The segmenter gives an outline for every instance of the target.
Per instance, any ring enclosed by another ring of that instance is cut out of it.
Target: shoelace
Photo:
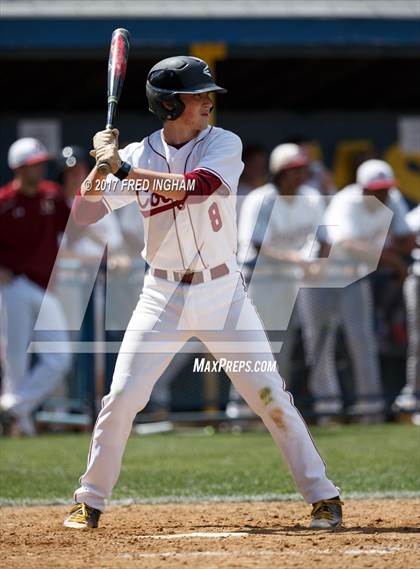
[[[70,513],[71,515],[72,513],[72,518],[77,522],[81,522],[85,521],[89,514],[88,510],[85,504],[83,503],[81,504],[76,504],[71,508]]]
[[[325,500],[321,501],[313,506],[312,515],[318,519],[326,519],[330,521],[333,516],[333,512],[331,506],[335,506],[344,504],[340,500],[336,499],[331,500]]]

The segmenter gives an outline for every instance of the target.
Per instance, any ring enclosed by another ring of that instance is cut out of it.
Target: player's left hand
[[[105,162],[109,164],[112,173],[114,174],[118,171],[121,166],[121,159],[118,153],[117,147],[113,144],[109,144],[90,152],[90,155],[96,159],[96,164],[100,163]]]
[[[93,147],[96,151],[101,148],[110,144],[114,144],[118,149],[118,143],[119,133],[118,129],[106,129],[96,133],[93,138]]]

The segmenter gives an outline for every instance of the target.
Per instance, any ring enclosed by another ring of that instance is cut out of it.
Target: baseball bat
[[[107,112],[106,129],[113,130],[113,124],[126,73],[130,41],[130,35],[127,29],[122,28],[114,29],[111,40],[108,64],[107,87]],[[111,170],[108,162],[103,162],[97,165],[98,172],[103,175],[109,174]]]

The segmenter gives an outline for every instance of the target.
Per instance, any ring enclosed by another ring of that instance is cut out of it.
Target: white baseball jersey
[[[397,236],[409,234],[410,230],[405,219],[407,208],[399,190],[393,188],[389,191],[386,206],[373,209],[367,207],[367,199],[363,194],[363,188],[357,184],[351,184],[334,196],[325,214],[325,222],[328,241],[332,243],[351,239],[360,240],[365,240],[373,246],[382,246],[387,237],[390,218],[392,218],[390,233]]]
[[[157,131],[138,143],[132,143],[119,152],[121,159],[129,163],[135,168],[141,168],[154,171],[182,174],[196,170],[205,170],[220,178],[221,185],[216,192],[207,198],[203,205],[203,197],[190,196],[185,202],[181,203],[145,190],[124,195],[118,192],[119,184],[114,176],[108,176],[109,187],[102,200],[110,211],[136,200],[144,221],[145,246],[141,254],[150,266],[166,270],[182,271],[187,269],[199,271],[219,265],[233,257],[237,249],[237,239],[235,203],[238,181],[243,168],[241,157],[242,143],[238,136],[221,128],[209,126],[196,137],[178,149],[167,144],[163,136],[163,130]]]
[[[301,251],[305,257],[310,255],[318,226],[322,223],[324,209],[322,197],[316,189],[304,185],[300,188],[297,196],[281,196],[275,186],[270,183],[252,191],[245,199],[242,206],[238,232],[239,246],[239,262],[246,262],[252,261],[257,253],[252,243],[263,244],[260,252],[264,252],[264,245],[276,248],[281,251]]]

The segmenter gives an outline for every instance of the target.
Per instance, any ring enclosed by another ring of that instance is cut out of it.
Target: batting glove
[[[121,159],[118,153],[117,147],[113,144],[109,144],[96,149],[98,150],[90,151],[92,156],[94,152],[94,156],[97,164],[105,162],[108,163],[112,173],[114,174],[120,169],[121,165]]]
[[[118,141],[119,133],[118,129],[105,129],[107,130],[100,131],[95,134],[93,138],[93,147],[95,151],[104,146],[112,144],[118,149]]]

